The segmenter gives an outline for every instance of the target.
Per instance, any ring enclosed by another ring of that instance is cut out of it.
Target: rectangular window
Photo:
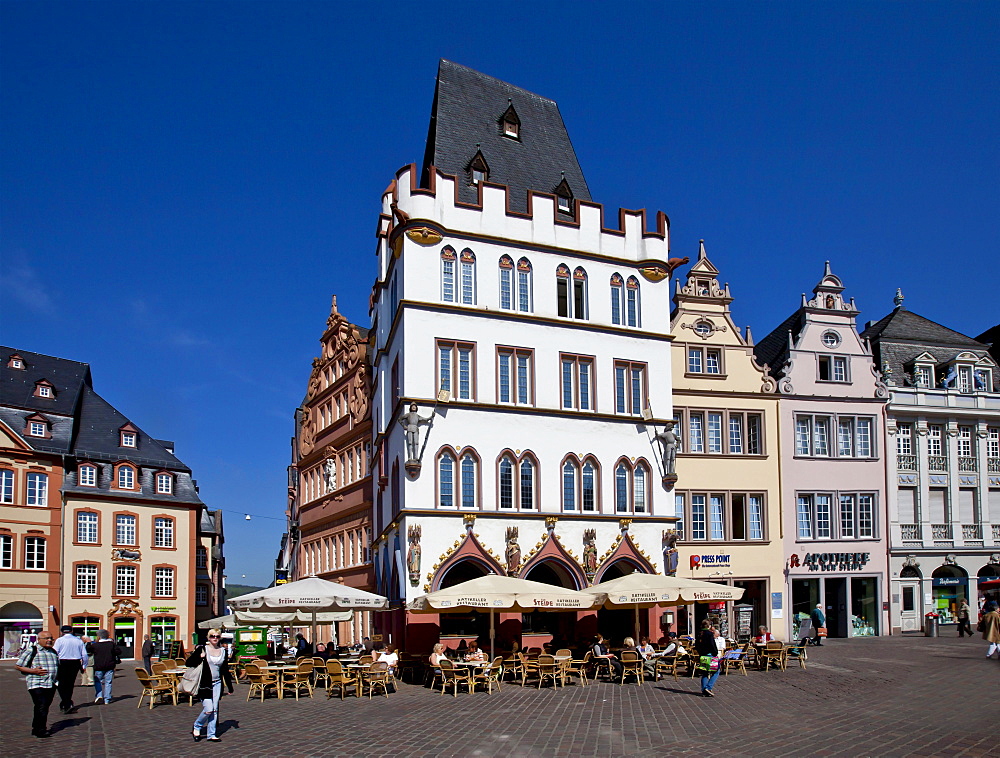
[[[971,426],[959,426],[959,434],[957,442],[958,457],[971,457],[974,455],[973,450],[973,438]]]
[[[817,495],[815,499],[816,525],[816,535],[817,539],[829,539],[831,536],[831,497],[828,495]]]
[[[631,327],[636,327],[640,325],[638,298],[638,290],[632,286],[628,286],[626,290],[627,306],[627,325]]]
[[[838,419],[838,455],[842,457],[854,457],[854,419]]]
[[[763,452],[762,439],[762,417],[757,414],[747,414],[747,454],[752,455],[761,455]]]
[[[820,381],[848,382],[848,366],[846,357],[822,356],[818,360],[818,377]]]
[[[743,419],[742,415],[734,414],[729,416],[729,454],[741,454],[744,452],[743,445],[744,434],[743,433]]]
[[[14,472],[7,469],[0,469],[0,503],[14,503]]]
[[[856,441],[855,446],[856,456],[860,458],[868,458],[873,456],[872,437],[873,419],[870,417],[859,417],[855,420],[856,434]]]
[[[33,422],[35,421],[29,423],[29,435],[39,437],[44,437],[46,432],[46,425],[41,422]]]
[[[719,350],[707,350],[706,354],[705,373],[712,374],[721,374],[721,354]]]
[[[923,388],[929,388],[932,386],[931,375],[931,369],[926,366],[917,366],[914,370],[914,382],[915,386]]]
[[[77,565],[76,570],[75,585],[77,595],[98,595],[97,579],[98,567],[95,565]]]
[[[116,595],[123,596],[136,596],[136,566],[124,566],[120,565],[116,567]]]
[[[508,267],[503,267],[499,269],[500,279],[500,305],[501,309],[508,310],[512,310],[512,283],[513,269]]]
[[[703,373],[703,352],[701,348],[688,348],[688,373]]]
[[[156,490],[158,494],[172,494],[173,476],[165,473],[161,473],[156,475]]]
[[[196,585],[196,605],[201,606],[208,606],[208,598],[209,594],[207,585]]]
[[[0,535],[0,569],[13,569],[13,537],[9,535]]]
[[[912,427],[908,424],[899,424],[897,427],[897,455],[910,455],[913,453],[912,440]]]
[[[861,538],[873,538],[875,535],[874,523],[875,519],[874,512],[874,495],[868,494],[863,494],[858,496],[858,536]]]
[[[155,570],[154,593],[154,597],[174,597],[174,569],[169,567],[157,567]]]
[[[808,456],[812,453],[811,418],[801,416],[796,418],[796,427],[795,454],[801,456]]]
[[[692,533],[691,538],[695,540],[705,540],[707,535],[706,528],[706,495],[691,495],[692,507],[692,516],[691,521]]]
[[[46,542],[44,538],[38,537],[27,537],[25,540],[25,547],[24,566],[25,570],[45,570],[46,566]]]
[[[136,545],[136,517],[129,515],[116,515],[116,544],[121,545]]]
[[[533,364],[531,351],[511,348],[499,348],[498,353],[498,402],[524,405],[533,404]]]
[[[747,499],[745,495],[741,494],[731,494],[731,501],[730,510],[731,540],[746,540],[747,536]]]
[[[79,468],[79,484],[82,486],[88,486],[93,487],[97,485],[97,472],[96,467],[87,465]]]
[[[675,493],[675,514],[678,520],[673,524],[679,539],[684,539],[685,505],[685,496],[680,493]]]
[[[799,496],[797,499],[797,513],[798,539],[812,539],[813,535],[812,524],[812,498],[809,496]]]
[[[568,409],[593,410],[592,393],[592,373],[593,359],[588,357],[561,355],[561,387],[562,407]]]
[[[816,456],[829,456],[829,417],[814,417],[813,436],[814,447],[813,454]]]
[[[855,538],[855,499],[853,495],[840,495],[840,538]]]
[[[462,280],[461,281],[462,303],[470,305],[475,303],[475,290],[474,275],[475,277],[474,263],[463,261],[461,267]]]
[[[749,503],[750,527],[749,539],[753,540],[763,540],[763,498],[759,495],[750,495],[748,499]]]
[[[475,348],[474,344],[446,341],[438,341],[438,389],[450,392],[453,398],[461,400],[475,400],[475,394]]]
[[[174,546],[174,523],[172,519],[159,517],[154,520],[154,543],[155,547],[164,547],[169,548]]]
[[[121,432],[121,446],[126,447],[136,447],[136,437],[135,433],[131,432]]]
[[[98,514],[91,512],[82,512],[77,514],[77,542],[84,543],[98,543],[99,539],[98,532]]]
[[[695,453],[700,453],[704,452],[704,415],[701,413],[691,413],[689,416],[689,424],[688,447],[690,452]]]
[[[712,495],[710,499],[710,509],[711,539],[716,540],[723,540],[725,536],[724,509],[724,498],[720,495]]]
[[[27,492],[26,505],[31,506],[47,506],[48,474],[36,473],[28,473],[26,478],[27,486]]]
[[[972,368],[967,366],[959,367],[958,376],[958,390],[962,393],[971,393],[973,386],[973,377]]]
[[[718,454],[722,453],[722,413],[708,413],[708,452]]]
[[[987,456],[990,458],[1000,458],[1000,428],[994,427],[990,427],[988,430],[987,445]]]
[[[595,469],[592,463],[586,462],[583,467],[582,472],[582,510],[586,512],[592,512],[596,510],[595,477]]]
[[[623,414],[640,415],[645,407],[644,400],[646,393],[646,368],[645,364],[632,363],[615,361],[616,399],[616,412]]]

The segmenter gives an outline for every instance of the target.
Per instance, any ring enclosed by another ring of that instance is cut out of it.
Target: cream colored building
[[[674,417],[681,439],[676,466],[678,479],[674,489],[678,520],[677,575],[745,588],[743,600],[728,604],[728,610],[701,605],[678,609],[678,630],[692,631],[706,614],[718,615],[725,634],[742,637],[763,624],[781,638],[787,611],[784,592],[778,452],[778,423],[776,385],[755,361],[749,327],[745,336],[732,320],[730,287],[719,283],[717,270],[707,257],[703,241],[685,284],[677,280],[672,316]]]

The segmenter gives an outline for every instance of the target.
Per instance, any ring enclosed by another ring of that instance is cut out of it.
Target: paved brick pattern
[[[93,706],[92,688],[77,688],[78,714],[62,717],[54,705],[50,722],[55,736],[45,741],[29,736],[30,702],[20,676],[6,663],[0,666],[0,755],[5,756],[163,756],[573,756],[882,756],[1000,756],[998,696],[1000,692],[1000,662],[985,660],[985,643],[978,639],[896,637],[830,641],[810,651],[809,668],[720,676],[714,700],[699,697],[698,679],[664,680],[643,685],[571,685],[557,692],[504,684],[502,693],[445,696],[408,684],[390,698],[327,700],[321,688],[313,700],[246,701],[246,687],[238,684],[235,696],[222,700],[222,743],[192,743],[189,730],[199,707],[165,705],[137,710],[138,689],[129,667],[115,682],[115,702],[108,706]]]

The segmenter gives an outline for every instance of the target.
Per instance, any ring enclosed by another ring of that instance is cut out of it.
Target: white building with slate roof
[[[401,168],[383,196],[378,235],[378,277],[372,293],[374,538],[376,585],[398,607],[418,595],[492,572],[579,589],[630,571],[663,572],[663,533],[675,523],[674,498],[663,476],[653,425],[643,418],[671,419],[670,297],[668,220],[662,212],[649,219],[644,211],[611,211],[593,202],[555,102],[450,62],[441,61],[424,165]],[[600,629],[617,638],[633,632],[631,618],[602,611],[572,619],[560,614],[500,615],[497,638],[530,645],[561,636],[583,637]],[[395,642],[420,651],[441,636],[453,647],[487,634],[485,617],[412,615],[400,610],[375,619]],[[642,633],[660,636],[659,613],[643,614]]]
[[[976,625],[976,612],[988,595],[978,584],[1000,577],[1000,373],[987,345],[905,309],[902,294],[897,292],[896,308],[878,322],[870,322],[861,336],[870,341],[891,393],[887,409],[886,448],[891,623],[894,630],[909,631],[920,629],[926,612],[938,612],[942,624],[954,624],[962,598],[972,604],[972,627]]]

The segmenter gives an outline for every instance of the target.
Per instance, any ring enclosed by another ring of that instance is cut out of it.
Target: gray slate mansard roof
[[[528,190],[551,194],[565,177],[575,199],[591,200],[588,187],[557,104],[551,100],[443,58],[440,62],[422,171],[421,185],[429,186],[429,166],[458,177],[459,200],[468,203],[478,203],[478,187],[469,184],[468,166],[477,152],[477,143],[489,167],[488,182],[507,185],[509,210],[526,213]],[[503,136],[500,122],[510,103],[520,119],[519,140]]]
[[[115,491],[116,496],[164,499],[169,502],[200,503],[190,469],[171,453],[163,442],[151,437],[94,391],[89,364],[6,347],[0,347],[0,419],[21,436],[27,417],[35,413],[41,413],[51,424],[51,439],[23,438],[37,451],[67,455],[79,461],[88,460],[98,463],[101,470],[99,490],[110,475],[112,463],[127,459],[139,466],[143,494]],[[160,496],[153,494],[152,474],[161,469],[172,471],[176,478],[174,496]],[[137,429],[137,448],[121,448],[119,429],[129,422]],[[35,383],[43,378],[54,386],[55,398],[34,397]],[[76,471],[70,466],[64,481],[64,489],[92,493],[93,487],[76,488]],[[25,370],[8,368],[9,357],[18,354],[25,361]]]
[[[870,341],[874,357],[880,367],[888,365],[893,383],[902,384],[907,365],[915,358],[925,352],[932,354],[939,364],[951,361],[960,352],[968,351],[984,357],[990,346],[899,306],[876,323],[870,323],[860,336]],[[994,370],[994,387],[1000,386],[1000,371]]]
[[[805,322],[804,312],[800,309],[788,317],[777,327],[762,339],[758,341],[754,347],[754,355],[759,366],[767,365],[771,376],[776,377],[780,376],[789,354],[789,342],[788,335],[791,331],[793,343],[796,340]]]

